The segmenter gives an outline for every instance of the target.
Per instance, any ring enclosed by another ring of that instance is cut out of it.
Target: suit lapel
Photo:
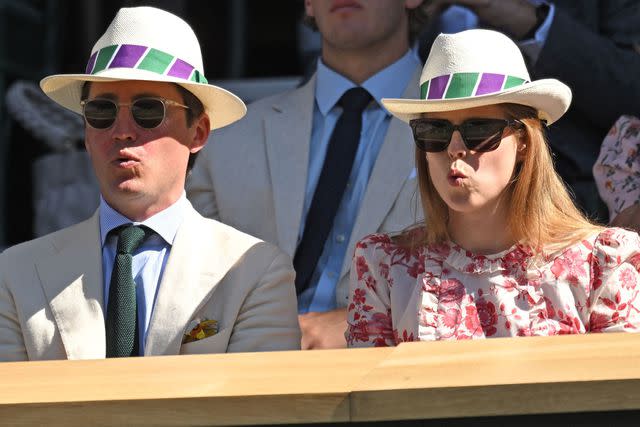
[[[57,249],[56,253],[37,262],[36,267],[45,294],[48,300],[68,358],[73,359],[105,358],[105,327],[104,323],[102,262],[98,214],[97,210],[90,219],[62,232],[51,236],[52,243]]]
[[[305,195],[309,158],[309,144],[311,132],[315,92],[315,75],[303,86],[273,105],[271,110],[265,116],[264,120],[266,149],[274,197],[274,202],[278,240],[278,246],[291,256],[295,253]]]
[[[195,312],[208,301],[213,290],[237,259],[238,254],[223,250],[223,242],[226,238],[223,230],[227,227],[215,222],[206,220],[190,208],[176,236],[156,298],[145,345],[145,356],[158,355],[178,354],[185,328]]]
[[[351,263],[351,256],[354,252],[355,244],[366,235],[378,230],[391,209],[404,183],[408,179],[414,164],[413,151],[411,143],[412,137],[410,126],[392,116],[385,139],[378,155],[368,183],[366,191],[360,206],[354,227],[352,231],[340,275],[341,279],[349,270]],[[421,70],[417,69],[408,84],[402,98],[418,98],[418,82]]]

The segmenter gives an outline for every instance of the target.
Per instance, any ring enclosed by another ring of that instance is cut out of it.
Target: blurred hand
[[[501,31],[516,39],[521,39],[532,30],[537,23],[536,8],[527,0],[426,0],[424,7],[429,16],[437,16],[447,7],[451,5],[457,5],[466,7],[472,10],[478,17],[481,23]]]
[[[640,204],[637,203],[627,208],[622,211],[611,221],[610,225],[613,226],[631,229],[637,232],[640,232]]]
[[[299,315],[299,322],[302,333],[301,347],[303,350],[316,349],[346,348],[346,341],[344,336],[347,326],[346,320],[347,312],[345,308],[324,312],[310,312],[305,314]]]

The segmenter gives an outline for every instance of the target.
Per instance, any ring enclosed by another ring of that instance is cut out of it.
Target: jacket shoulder
[[[226,127],[213,131],[211,135],[214,140],[219,144],[219,138],[223,140],[228,138],[235,139],[242,135],[249,137],[262,129],[264,116],[272,112],[279,112],[281,106],[287,106],[295,104],[301,100],[306,100],[311,95],[313,95],[313,80],[302,86],[259,99],[247,105],[247,113],[243,118]]]
[[[47,254],[54,253],[68,241],[77,239],[79,235],[83,234],[90,230],[95,221],[93,217],[86,220],[54,232],[17,244],[6,249],[0,254],[1,258],[16,259],[30,257],[36,259]]]

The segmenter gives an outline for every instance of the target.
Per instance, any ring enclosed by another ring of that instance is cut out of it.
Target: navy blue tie
[[[337,103],[344,109],[336,124],[328,144],[326,155],[318,182],[307,216],[301,241],[297,248],[293,261],[296,272],[295,286],[298,295],[310,286],[310,280],[321,255],[328,236],[333,226],[334,219],[343,196],[351,171],[359,143],[362,126],[362,113],[371,100],[371,96],[364,88],[356,87],[345,92]]]

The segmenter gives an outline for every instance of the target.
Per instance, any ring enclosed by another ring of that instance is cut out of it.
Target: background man
[[[187,184],[188,196],[200,212],[279,246],[294,259],[303,348],[345,347],[346,314],[348,274],[355,243],[365,235],[377,231],[399,231],[415,222],[417,207],[412,138],[409,127],[390,116],[379,101],[384,97],[416,97],[421,64],[409,44],[420,26],[420,0],[373,0],[367,1],[305,0],[306,13],[322,34],[322,53],[317,72],[301,88],[252,103],[244,120],[212,135],[212,142],[202,153]]]
[[[201,217],[185,198],[184,183],[190,159],[204,146],[211,129],[222,127],[243,117],[245,105],[233,95],[205,82],[199,43],[189,25],[176,16],[152,7],[121,9],[93,49],[85,74],[48,76],[40,84],[45,93],[61,105],[84,115],[86,126],[85,144],[98,179],[102,196],[100,207],[90,219],[71,227],[9,249],[0,256],[0,360],[73,359],[171,354],[279,350],[300,348],[291,259],[275,247],[215,221]]]

